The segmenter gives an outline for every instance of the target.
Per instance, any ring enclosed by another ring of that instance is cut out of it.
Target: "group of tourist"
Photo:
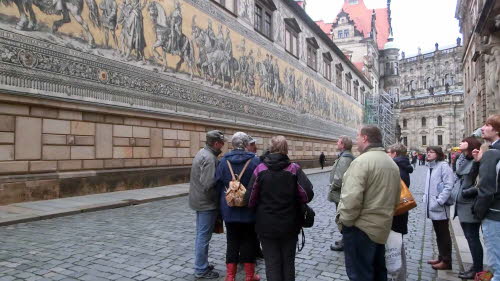
[[[196,212],[195,277],[209,279],[218,278],[219,274],[208,261],[209,244],[218,216],[222,216],[226,229],[226,281],[234,281],[239,264],[243,264],[246,281],[261,280],[255,269],[256,255],[262,245],[267,281],[284,281],[295,280],[295,259],[298,237],[303,221],[302,206],[314,198],[313,186],[299,165],[289,160],[287,140],[282,135],[271,138],[271,146],[261,157],[257,156],[256,140],[242,132],[235,133],[231,140],[232,150],[226,153],[219,161],[218,156],[227,139],[221,131],[209,131],[207,135],[207,145],[194,157],[191,174],[189,204]],[[359,130],[355,142],[360,153],[356,158],[352,152],[353,141],[345,136],[339,137],[337,144],[339,152],[331,170],[328,200],[335,203],[336,209],[335,221],[342,236],[341,240],[333,242],[330,248],[335,251],[344,251],[346,272],[350,281],[385,280],[406,280],[406,257],[403,236],[408,233],[409,211],[394,216],[395,208],[399,205],[402,186],[410,187],[410,174],[414,169],[404,145],[399,143],[383,148],[381,131],[375,126],[366,125]],[[458,274],[461,279],[473,279],[476,274],[483,271],[483,250],[479,236],[480,226],[483,231],[489,266],[493,273],[500,273],[500,197],[498,190],[500,150],[500,115],[493,115],[488,118],[482,129],[482,137],[486,142],[482,145],[480,140],[474,137],[465,138],[460,144],[461,153],[456,162],[456,173],[448,166],[442,148],[438,146],[428,146],[426,153],[427,172],[423,199],[427,218],[432,220],[439,252],[437,259],[428,261],[435,270],[452,269],[451,239],[448,220],[458,216],[473,257],[473,267]],[[236,180],[246,189],[242,205],[235,206],[227,200],[228,187]],[[454,214],[449,213],[452,204],[456,204]],[[500,274],[491,280],[500,281]],[[386,250],[392,254],[386,256]]]

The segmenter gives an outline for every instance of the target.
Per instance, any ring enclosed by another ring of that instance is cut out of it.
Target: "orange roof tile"
[[[328,35],[330,36],[331,31],[332,27],[332,23],[326,23],[322,20],[318,21],[316,21],[316,23],[323,31],[324,32]]]
[[[371,26],[371,22],[372,10],[367,8],[363,0],[359,0],[357,4],[350,4],[346,0],[342,8],[350,17],[355,23],[356,28],[364,34],[365,38],[370,37]],[[375,25],[377,32],[377,44],[379,49],[383,49],[385,43],[386,43],[389,36],[388,8],[380,8],[375,10],[376,16],[376,20]]]

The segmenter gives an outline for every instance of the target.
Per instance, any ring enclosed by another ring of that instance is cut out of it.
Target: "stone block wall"
[[[244,131],[257,138],[259,153],[267,147],[273,135],[279,134],[279,130],[258,131],[225,124],[215,124],[187,119],[181,120],[160,114],[137,112],[129,110],[112,109],[93,105],[85,105],[25,97],[15,97],[7,95],[0,95],[0,204],[46,199],[138,188],[150,187],[188,181],[190,165],[194,156],[205,144],[205,134],[207,130],[220,129],[228,136],[239,130]],[[322,151],[331,158],[335,153],[335,140],[305,138],[298,135],[284,135],[289,139],[290,157],[308,167],[314,166]],[[224,152],[231,148],[227,143]]]

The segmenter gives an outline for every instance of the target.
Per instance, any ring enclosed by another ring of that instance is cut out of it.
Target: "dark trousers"
[[[449,229],[449,220],[432,220],[433,226],[436,236],[437,243],[439,254],[439,260],[443,261],[443,262],[451,264],[452,260],[452,244],[451,237]]]
[[[268,281],[295,281],[295,261],[296,247],[298,236],[296,235],[292,235],[278,239],[271,239],[263,237],[260,237],[264,256],[266,271],[266,277]]]
[[[475,272],[479,272],[483,271],[483,248],[480,239],[479,232],[481,224],[479,223],[461,223],[462,228],[465,236],[467,240],[472,257],[473,261],[473,268]]]
[[[385,263],[385,246],[374,242],[362,231],[356,227],[346,227],[344,226],[342,231],[344,244],[344,250],[346,270],[350,281],[387,281],[387,271]]]
[[[255,263],[256,259],[256,240],[254,224],[252,223],[226,223],[227,234],[226,236],[227,240],[226,263]]]

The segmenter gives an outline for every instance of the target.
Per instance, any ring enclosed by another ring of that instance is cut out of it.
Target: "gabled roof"
[[[376,17],[375,26],[377,33],[377,44],[379,49],[383,49],[385,43],[386,43],[389,36],[389,31],[388,8],[381,8],[372,10],[367,8],[363,0],[359,0],[357,4],[349,4],[348,1],[345,1],[341,10],[350,15],[350,17],[355,23],[355,27],[359,30],[364,34],[365,38],[370,36],[371,28],[372,12],[375,11]]]
[[[332,27],[332,23],[326,23],[322,20],[318,21],[316,21],[316,23],[323,31],[324,32],[329,35],[331,33]]]

